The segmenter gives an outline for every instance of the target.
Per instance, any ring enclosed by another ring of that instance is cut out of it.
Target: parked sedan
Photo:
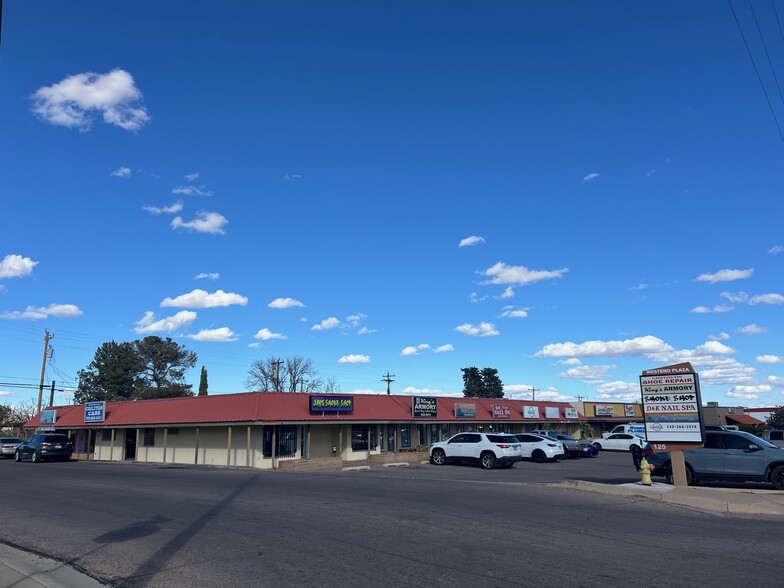
[[[0,437],[0,453],[3,458],[9,458],[13,457],[17,446],[21,443],[21,439],[14,437]]]
[[[73,451],[73,445],[70,439],[66,435],[56,434],[36,434],[31,436],[17,446],[14,455],[15,461],[19,462],[25,459],[29,459],[34,463],[40,462],[46,460],[59,460],[66,461],[70,459]]]
[[[562,443],[555,439],[547,436],[537,435],[530,433],[516,434],[516,439],[520,442],[523,459],[530,459],[537,463],[542,463],[546,461],[553,461],[566,456],[566,451]]]
[[[645,439],[632,434],[622,433],[617,433],[605,438],[598,439],[593,441],[594,448],[598,451],[604,450],[625,451],[631,451],[633,446],[640,448],[644,447],[646,443]]]

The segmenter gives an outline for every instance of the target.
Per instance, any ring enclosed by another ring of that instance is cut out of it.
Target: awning
[[[726,414],[725,417],[727,421],[745,425],[761,425],[765,423],[757,419],[747,415],[738,415]]]

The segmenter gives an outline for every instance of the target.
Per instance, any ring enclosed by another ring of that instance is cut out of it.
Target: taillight
[[[644,454],[646,457],[652,455],[653,455],[653,451],[651,447],[650,446],[646,446],[644,450]]]
[[[497,446],[502,449],[507,449],[511,447],[510,445],[500,444],[497,445]]]
[[[51,445],[52,444],[48,442],[44,442],[43,444],[42,442],[42,447],[50,447]]]
[[[550,447],[555,447],[553,448],[557,447],[557,445],[552,443],[548,443],[546,444]]]

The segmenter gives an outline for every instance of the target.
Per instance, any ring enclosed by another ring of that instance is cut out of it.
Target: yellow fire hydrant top
[[[640,463],[641,483],[643,485],[650,486],[652,485],[651,476],[654,466],[648,463],[644,456]]]

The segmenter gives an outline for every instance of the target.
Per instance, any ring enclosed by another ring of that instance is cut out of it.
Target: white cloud
[[[213,194],[213,192],[207,189],[205,185],[199,186],[186,185],[188,186],[177,186],[172,189],[172,194],[192,196],[202,196],[211,197]]]
[[[784,304],[784,296],[780,294],[774,293],[768,293],[768,294],[752,296],[749,301],[749,305],[762,304]]]
[[[193,334],[187,335],[188,338],[199,341],[206,342],[232,342],[238,340],[238,336],[227,327],[222,327],[215,329],[207,329],[199,331],[197,334]]]
[[[477,326],[467,323],[465,323],[455,328],[454,330],[469,336],[476,336],[478,335],[483,337],[488,336],[498,336],[500,333],[492,323],[482,322]]]
[[[752,323],[746,326],[738,328],[738,332],[747,335],[751,336],[756,335],[763,334],[767,332],[767,328],[758,326]]]
[[[772,386],[779,387],[784,387],[784,378],[771,375],[771,376],[768,377],[768,380]]]
[[[568,268],[564,268],[550,271],[542,270],[536,270],[532,271],[523,266],[509,266],[502,262],[497,263],[479,274],[489,276],[493,279],[481,283],[486,284],[500,284],[525,285],[548,279],[560,278],[564,273],[568,272]]]
[[[418,355],[420,350],[425,350],[430,349],[429,344],[420,344],[416,346],[409,346],[404,348],[401,352],[401,356],[407,356]]]
[[[132,173],[131,169],[127,167],[121,167],[111,172],[111,176],[118,177],[123,178],[121,179],[126,179],[131,177]]]
[[[31,275],[34,267],[40,263],[30,258],[15,254],[8,254],[0,262],[0,279],[19,277],[23,277]]]
[[[648,288],[650,286],[649,285],[645,283],[641,283],[639,284],[630,288],[632,290],[643,290]]]
[[[497,317],[502,318],[524,318],[528,316],[527,310],[517,309],[519,310],[506,309]]]
[[[181,311],[170,317],[160,319],[156,321],[153,311],[147,311],[142,318],[136,324],[133,332],[140,333],[172,332],[190,325],[197,317],[197,313],[190,311]]]
[[[188,181],[191,182],[199,178],[200,174],[197,172],[189,174],[185,174],[183,177]]]
[[[500,296],[501,299],[508,299],[514,297],[514,290],[512,286],[508,286]]]
[[[357,332],[358,335],[362,335],[369,334],[377,332],[377,330],[375,329],[370,329],[364,326],[362,326]]]
[[[560,360],[556,363],[563,365],[581,365],[582,363],[580,359],[576,358],[569,358],[564,360]]]
[[[470,236],[463,239],[459,242],[458,247],[463,247],[474,246],[481,243],[485,243],[485,239],[480,236]]]
[[[730,335],[725,332],[721,332],[717,335],[709,335],[708,338],[710,340],[727,340],[731,338]]]
[[[301,179],[302,179],[302,175],[296,174],[287,174],[283,176],[282,180],[285,181],[297,181]]]
[[[221,277],[219,273],[211,272],[213,273],[200,273],[195,276],[194,279],[202,279],[217,280]]]
[[[341,324],[337,318],[333,317],[329,317],[329,318],[322,320],[319,324],[312,326],[311,330],[327,330],[339,327]]]
[[[730,311],[735,308],[731,306],[717,305],[712,308],[700,306],[694,308],[689,312],[696,313],[721,313]]]
[[[522,397],[530,399],[531,395],[531,390],[529,390],[533,387],[529,384],[504,384],[503,386],[505,397],[512,398],[517,398]]]
[[[622,341],[606,341],[594,340],[578,344],[571,342],[548,344],[535,354],[536,357],[597,357],[638,356],[653,353],[671,351],[673,348],[660,339],[650,335]]]
[[[284,335],[279,333],[275,333],[271,331],[267,328],[263,328],[254,335],[254,338],[262,340],[280,340],[288,338]]]
[[[592,366],[586,365],[580,365],[582,366],[573,367],[559,374],[560,377],[565,378],[577,379],[587,382],[594,382],[601,381],[605,379],[609,371],[615,369],[616,365],[596,365]]]
[[[350,327],[355,328],[359,326],[361,322],[367,318],[366,314],[360,313],[355,314],[346,317],[347,326]]]
[[[342,357],[338,359],[338,363],[348,363],[352,364],[357,363],[370,363],[370,357],[367,355],[349,354]]]
[[[753,269],[739,270],[724,269],[711,274],[706,273],[698,276],[694,281],[703,282],[707,282],[713,284],[719,282],[724,282],[750,278],[755,269]]]
[[[225,307],[235,305],[246,306],[248,301],[247,297],[234,293],[228,293],[221,290],[211,293],[201,289],[195,289],[188,293],[184,294],[174,298],[165,298],[159,306],[164,307],[197,308],[204,308]]]
[[[784,246],[778,245],[777,246],[773,246],[768,252],[769,254],[776,255],[783,253],[784,253]]]
[[[755,384],[753,385],[739,385],[733,386],[728,390],[726,394],[728,397],[741,398],[758,398],[758,394],[764,394],[772,391],[771,385],[765,384]]]
[[[756,393],[751,393],[741,392],[734,390],[730,390],[726,392],[726,396],[730,398],[738,399],[743,400],[755,400],[759,398],[759,395]]]
[[[250,348],[259,348],[261,344],[258,342],[251,342],[253,343],[249,343],[248,346]]]
[[[720,295],[720,297],[724,298],[733,303],[745,303],[748,299],[748,294],[744,292],[730,293],[732,292],[723,291]]]
[[[454,346],[451,344],[446,344],[439,346],[432,350],[436,353],[441,353],[454,351]]]
[[[611,400],[620,401],[641,400],[641,393],[639,383],[634,383],[619,381],[608,382],[603,383],[596,387],[596,398],[602,400]]]
[[[31,96],[34,112],[45,121],[52,124],[85,131],[90,129],[92,122],[91,113],[97,113],[101,115],[105,123],[117,126],[127,131],[137,131],[149,121],[149,114],[141,103],[142,94],[136,86],[131,74],[121,69],[116,69],[107,74],[98,74],[91,72],[73,75],[51,86],[38,88]]]
[[[583,182],[589,182],[594,180],[600,177],[599,173],[592,172],[587,174],[583,177]]]
[[[445,392],[437,389],[423,388],[419,388],[411,386],[406,386],[401,392],[401,394],[410,395],[427,395],[447,397],[462,397],[462,392]]]
[[[171,223],[172,229],[184,228],[195,232],[213,234],[225,234],[223,227],[229,222],[221,213],[206,211],[198,211],[194,220],[186,222],[179,216],[174,218]]]
[[[760,355],[755,358],[756,361],[760,363],[768,363],[773,364],[784,363],[784,356],[772,355]]]
[[[651,177],[655,174],[657,170],[655,168],[651,168],[646,174],[646,178],[650,178]]]
[[[43,307],[37,307],[29,306],[23,311],[13,311],[0,314],[0,318],[5,319],[26,319],[39,320],[47,318],[51,316],[58,318],[73,318],[83,315],[83,311],[75,305],[69,304],[50,304],[49,306]]]
[[[488,299],[490,297],[486,295],[480,297],[476,292],[472,292],[469,296],[469,301],[472,303],[477,303],[482,302]]]
[[[298,300],[288,297],[284,298],[277,298],[268,304],[268,308],[279,309],[285,309],[295,307],[306,307],[303,303]]]
[[[142,207],[144,210],[153,214],[171,214],[179,212],[183,210],[184,206],[182,201],[178,201],[171,205],[172,206],[164,207],[146,206]]]
[[[694,353],[698,355],[726,355],[734,353],[736,350],[718,341],[712,340],[711,341],[707,341],[703,344],[696,347]]]

